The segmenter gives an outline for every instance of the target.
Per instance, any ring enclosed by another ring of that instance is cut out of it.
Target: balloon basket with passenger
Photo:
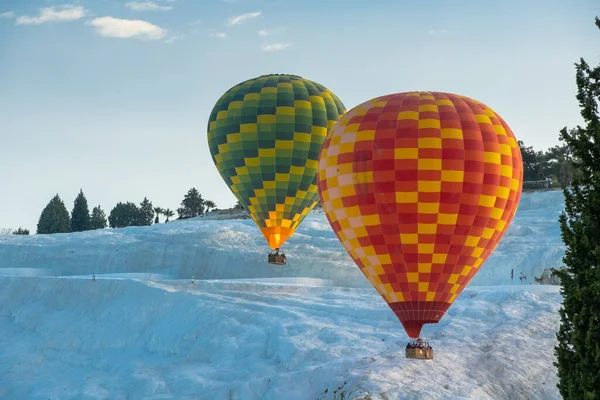
[[[268,262],[269,264],[278,265],[286,265],[287,263],[286,255],[278,248],[276,248],[276,249],[270,252],[268,256]]]
[[[410,341],[406,346],[406,359],[414,359],[433,360],[433,350],[429,343],[424,341],[420,338]]]

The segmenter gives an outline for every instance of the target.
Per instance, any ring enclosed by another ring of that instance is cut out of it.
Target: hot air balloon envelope
[[[216,103],[210,115],[208,126],[208,142],[212,158],[222,178],[260,229],[271,249],[278,249],[295,231],[298,226],[318,201],[318,192],[316,180],[319,152],[328,131],[346,110],[336,95],[322,85],[295,75],[275,75],[265,75],[245,81],[228,90]]]
[[[510,128],[502,118],[486,105],[472,99],[454,94],[434,92],[408,92],[379,97],[354,107],[335,124],[325,141],[320,155],[318,184],[323,208],[332,227],[343,245],[367,278],[396,314],[410,337],[417,339],[424,323],[437,323],[493,251],[512,220],[520,200],[523,169],[519,146]]]

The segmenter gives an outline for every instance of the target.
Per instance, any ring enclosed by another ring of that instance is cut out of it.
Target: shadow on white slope
[[[155,279],[160,275],[175,278],[219,279],[301,277],[324,279],[334,286],[371,287],[340,244],[322,212],[314,211],[306,219],[295,234],[284,246],[289,262],[288,266],[280,267],[267,264],[266,260],[269,249],[252,220],[210,220],[199,218],[144,227],[134,227],[66,234],[22,236],[8,235],[0,236],[0,270],[1,275],[48,275],[55,276],[128,273],[153,275]],[[539,277],[545,268],[560,267],[564,249],[560,236],[558,217],[564,206],[563,193],[558,191],[524,194],[514,221],[498,247],[473,280],[472,285],[523,284],[534,283],[534,276]],[[511,281],[511,269],[514,277]]]

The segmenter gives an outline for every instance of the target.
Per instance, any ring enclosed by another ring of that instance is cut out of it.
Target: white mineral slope
[[[303,280],[302,285],[275,279],[270,282],[242,281],[159,281],[112,278],[0,277],[0,387],[0,398],[5,400],[70,399],[208,399],[212,400],[305,399],[559,399],[552,359],[561,297],[556,286],[499,286],[471,287],[462,294],[439,324],[425,326],[423,334],[435,348],[434,361],[406,360],[403,353],[407,338],[398,320],[373,289],[322,287],[318,281]]]
[[[65,234],[21,236],[0,234],[0,275],[54,276],[116,274],[121,273],[179,278],[214,279],[277,278],[315,278],[327,281],[332,285],[351,287],[371,287],[368,282],[343,248],[321,210],[315,210],[303,222],[295,234],[284,246],[289,262],[284,268],[267,264],[266,255],[269,251],[264,239],[252,221],[248,219],[223,220],[222,218],[239,218],[241,215],[218,215],[159,224],[148,227],[134,227]],[[564,196],[559,190],[539,193],[524,193],[514,221],[499,245],[473,280],[473,285],[530,284],[548,268],[560,267],[564,249],[560,236],[558,217],[564,206]]]

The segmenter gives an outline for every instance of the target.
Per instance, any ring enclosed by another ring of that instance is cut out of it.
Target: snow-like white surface
[[[281,267],[266,264],[267,245],[250,219],[223,220],[217,215],[144,227],[56,235],[0,236],[0,365],[0,399],[268,399],[313,400],[338,399],[558,399],[553,350],[559,319],[557,311],[562,299],[557,286],[528,285],[546,268],[559,267],[564,250],[557,218],[565,203],[561,192],[524,194],[512,227],[468,288],[461,294],[438,325],[425,325],[422,334],[436,350],[434,361],[408,360],[403,356],[407,337],[398,320],[344,251],[322,213],[314,211],[285,246],[290,265]]]
[[[559,399],[552,353],[560,295],[556,286],[472,287],[465,291],[438,325],[426,325],[424,333],[436,351],[434,361],[409,360],[403,355],[407,338],[395,316],[372,289],[333,288],[277,282],[209,281],[140,281],[129,279],[6,277],[0,278],[0,357],[0,399],[116,399],[135,398],[158,399],[432,399]]]
[[[111,273],[132,273],[161,274],[175,278],[218,279],[298,277],[328,279],[339,285],[353,287],[371,287],[368,282],[339,242],[321,210],[315,210],[305,219],[293,237],[286,242],[283,248],[288,257],[288,265],[284,267],[271,266],[265,261],[270,248],[251,219],[218,220],[219,216],[211,216],[144,227],[133,227],[68,234],[22,236],[0,234],[0,268],[11,268],[12,274],[33,273],[60,276]],[[535,276],[540,276],[545,268],[559,268],[564,251],[557,218],[564,207],[564,198],[561,191],[523,194],[515,219],[501,242],[472,281],[473,285],[532,284]],[[522,272],[526,279],[519,280]]]

